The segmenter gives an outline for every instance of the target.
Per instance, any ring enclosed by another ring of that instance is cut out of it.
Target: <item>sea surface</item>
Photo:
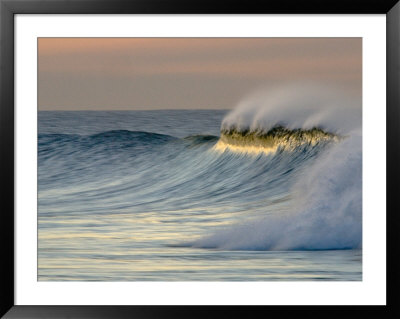
[[[228,110],[157,110],[148,111],[39,111],[38,119],[38,280],[43,281],[313,281],[317,280],[340,281],[358,281],[362,279],[361,212],[359,197],[349,195],[362,192],[360,185],[352,178],[345,182],[336,176],[347,178],[349,170],[341,174],[341,167],[347,167],[354,157],[339,155],[332,170],[323,168],[323,162],[350,139],[329,141],[314,136],[305,143],[292,143],[293,131],[273,135],[273,148],[265,135],[255,141],[252,135],[241,134],[245,141],[232,142],[221,138],[221,123],[228,114]],[[296,141],[310,133],[296,132]],[[332,172],[326,179],[323,172]]]

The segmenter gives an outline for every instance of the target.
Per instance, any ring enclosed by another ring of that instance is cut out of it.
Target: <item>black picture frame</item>
[[[399,265],[397,250],[399,241],[399,206],[397,197],[398,165],[400,158],[398,137],[400,137],[400,66],[399,62],[400,50],[400,3],[396,0],[322,0],[248,1],[234,2],[167,0],[51,0],[0,0],[1,45],[0,58],[1,62],[0,91],[0,159],[1,171],[0,180],[2,185],[0,217],[1,258],[0,289],[0,314],[6,318],[153,318],[174,317],[191,318],[195,317],[262,316],[283,317],[288,316],[305,317],[314,316],[351,317],[367,314],[375,318],[400,318],[398,303]],[[15,185],[14,176],[14,14],[128,14],[308,14],[385,14],[387,23],[387,106],[386,110],[387,184],[386,214],[387,222],[387,306],[228,306],[55,306],[23,306],[14,304],[14,189]]]

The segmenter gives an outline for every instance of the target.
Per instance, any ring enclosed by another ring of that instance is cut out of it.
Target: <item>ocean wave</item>
[[[199,224],[196,238],[181,239],[184,246],[233,250],[347,249],[361,247],[362,229],[362,194],[361,171],[362,163],[361,106],[340,94],[325,94],[317,87],[312,90],[297,89],[293,92],[288,88],[242,103],[225,117],[221,125],[221,135],[191,135],[184,138],[143,131],[113,130],[90,135],[64,134],[39,134],[39,177],[40,201],[57,211],[61,202],[71,208],[69,213],[78,214],[82,211],[99,214],[113,213],[174,215],[179,220],[190,220],[192,216],[212,221],[212,228]],[[198,131],[202,132],[204,127],[198,126]],[[248,154],[253,148],[256,154]]]
[[[324,144],[319,142],[336,141],[328,147],[319,148],[320,152],[315,161],[309,162],[291,182],[290,193],[292,197],[290,204],[284,211],[272,213],[265,207],[266,214],[262,217],[254,217],[218,230],[211,234],[183,244],[190,247],[235,250],[299,250],[358,249],[362,247],[362,147],[361,124],[361,105],[339,93],[334,94],[328,90],[322,90],[318,86],[311,89],[302,87],[289,88],[247,100],[226,116],[221,126],[221,138],[214,148],[223,150],[265,152],[271,155],[271,150],[276,151],[277,146],[290,145],[302,153],[310,152],[313,145]],[[298,156],[299,152],[289,153],[284,155],[293,158]]]

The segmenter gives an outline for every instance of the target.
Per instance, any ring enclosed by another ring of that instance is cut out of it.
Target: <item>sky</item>
[[[235,107],[241,99],[255,91],[273,86],[296,82],[313,82],[342,89],[344,93],[361,97],[362,91],[362,38],[357,38],[38,38],[38,110],[137,110],[166,109],[230,109]]]

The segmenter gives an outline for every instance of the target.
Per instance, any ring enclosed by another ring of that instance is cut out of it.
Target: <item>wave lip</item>
[[[318,144],[323,144],[334,141],[338,141],[341,137],[332,133],[324,131],[320,128],[315,127],[311,129],[290,129],[279,125],[267,131],[261,130],[239,129],[233,128],[221,130],[221,136],[218,142],[214,147],[215,150],[222,152],[228,150],[235,152],[254,153],[271,153],[275,152],[279,149],[284,149],[289,150],[303,145],[310,146],[314,146]]]

